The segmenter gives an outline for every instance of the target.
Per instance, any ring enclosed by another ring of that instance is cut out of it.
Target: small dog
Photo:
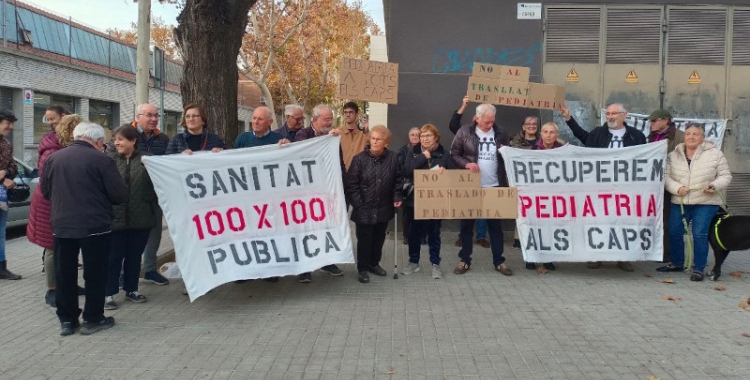
[[[708,274],[710,281],[717,281],[721,274],[721,268],[730,251],[750,249],[750,216],[729,215],[722,207],[712,220],[708,236],[710,244],[714,252],[715,263],[713,268]]]

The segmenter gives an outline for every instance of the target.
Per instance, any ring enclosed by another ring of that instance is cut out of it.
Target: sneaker
[[[408,262],[404,269],[402,270],[402,274],[407,275],[417,272],[421,269],[418,263],[416,263]]]
[[[496,270],[497,271],[503,274],[503,275],[510,276],[513,274],[512,270],[508,267],[506,263],[502,263],[495,268]]]
[[[309,283],[312,281],[310,272],[305,272],[307,273],[303,273],[298,276],[298,282],[301,283]]]
[[[454,268],[454,274],[461,275],[465,273],[469,270],[470,270],[470,266],[467,264],[463,262],[460,262],[456,268]]]
[[[547,270],[550,271],[554,271],[556,268],[553,262],[549,262],[547,263],[543,263],[543,267]]]
[[[514,242],[512,246],[513,248],[517,248],[519,249],[521,248],[520,241],[519,239],[514,239]]]
[[[587,262],[587,268],[590,269],[597,269],[601,268],[602,264],[602,262],[601,261],[597,261],[595,262]]]
[[[368,269],[369,272],[381,277],[387,275],[387,273],[381,266],[377,265],[375,266],[373,266]]]
[[[75,333],[76,329],[80,328],[80,323],[77,319],[75,322],[62,322],[61,325],[61,330],[60,335],[63,336],[67,336],[72,335]]]
[[[321,270],[328,273],[333,276],[341,276],[343,275],[343,271],[335,265],[331,264],[333,265],[327,265],[321,268]]]
[[[95,333],[99,331],[109,329],[115,325],[115,321],[113,317],[106,317],[99,322],[95,323],[89,322],[84,321],[80,329],[80,335],[90,335]]]
[[[126,298],[131,301],[135,303],[143,303],[147,301],[147,297],[143,295],[139,294],[139,292],[135,291],[131,292],[127,292],[125,295]]]
[[[45,295],[45,303],[51,307],[55,308],[56,306],[55,289],[48,289],[48,290]]]
[[[77,286],[77,292],[78,296],[85,296],[85,288],[80,286]]]
[[[156,271],[150,271],[145,273],[144,277],[144,281],[150,283],[157,285],[167,285],[169,284],[169,280],[160,274]]]
[[[358,281],[363,284],[371,282],[368,274],[366,271],[362,271],[358,273]]]
[[[456,240],[454,244],[457,247],[462,247],[462,241],[460,238]]]
[[[627,261],[618,261],[616,265],[617,267],[626,272],[633,272],[634,270],[633,264]]]
[[[703,281],[704,277],[704,275],[702,272],[698,272],[696,271],[691,275],[690,280],[693,281],[698,282]]]
[[[490,246],[490,242],[483,238],[477,240],[476,243],[477,244],[484,248],[490,248],[491,244]]]
[[[104,310],[114,310],[118,308],[118,307],[112,296],[106,296],[105,299]]]
[[[435,279],[441,279],[442,277],[442,272],[439,265],[435,264],[432,264],[432,278]]]
[[[656,268],[656,271],[661,272],[680,272],[684,269],[680,266],[677,266],[671,263],[661,267]]]
[[[536,264],[532,262],[526,262],[525,264],[525,268],[528,270],[535,270],[536,268]]]

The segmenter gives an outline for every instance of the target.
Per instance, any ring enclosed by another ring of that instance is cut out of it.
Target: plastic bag
[[[182,278],[180,270],[178,264],[175,262],[168,262],[164,264],[159,268],[160,274],[167,278],[172,279],[177,279]]]

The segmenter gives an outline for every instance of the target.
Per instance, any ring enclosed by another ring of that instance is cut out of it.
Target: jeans
[[[493,259],[493,263],[496,268],[506,260],[503,256],[504,245],[502,227],[500,219],[490,219],[486,221],[490,238],[490,242]],[[460,225],[461,230],[459,235],[462,245],[459,255],[462,262],[471,265],[471,256],[473,249],[472,237],[474,224],[473,218],[467,220],[461,220]]]
[[[715,205],[684,205],[684,218],[688,223],[692,222],[693,247],[694,257],[694,272],[703,272],[706,266],[709,246],[708,237],[709,230],[712,219],[718,211],[719,206]],[[683,236],[685,232],[685,228],[682,221],[683,215],[679,204],[671,204],[669,224],[669,232],[671,251],[671,261],[673,265],[680,267],[684,266],[684,243]]]
[[[409,262],[414,263],[419,263],[421,246],[421,238],[426,232],[429,250],[429,259],[432,264],[439,265],[441,261],[440,255],[441,243],[440,231],[441,227],[441,220],[412,220],[411,229],[408,239],[409,257]]]
[[[485,219],[479,219],[477,220],[476,221],[476,226],[477,234],[476,236],[477,240],[481,240],[486,238],[487,228],[487,220]],[[459,234],[459,240],[461,237],[459,232]]]
[[[0,261],[5,261],[6,259],[5,249],[6,241],[6,227],[7,223],[8,211],[6,210],[0,210]]]
[[[157,261],[157,252],[159,248],[162,236],[163,229],[162,220],[163,214],[160,208],[157,205],[157,213],[158,221],[157,225],[150,230],[148,237],[148,241],[143,252],[143,268],[145,272],[156,271]]]
[[[372,225],[356,224],[357,248],[357,268],[358,272],[366,271],[370,268],[378,265],[382,258],[382,250],[384,243],[386,230],[389,223],[385,222]]]
[[[85,303],[83,311],[83,318],[84,322],[99,323],[104,319],[104,306],[105,290],[111,234],[106,234],[90,236],[82,239],[54,238],[56,279],[57,287],[55,292],[57,309],[56,314],[61,322],[76,322],[81,313],[79,306],[77,285],[78,275],[78,254],[80,249],[83,259],[83,274],[85,282]]]
[[[122,269],[123,271],[123,290],[126,292],[138,291],[138,282],[141,265],[141,256],[149,238],[149,229],[126,229],[113,232],[109,252],[108,276],[105,296],[113,296],[119,292],[119,277]]]

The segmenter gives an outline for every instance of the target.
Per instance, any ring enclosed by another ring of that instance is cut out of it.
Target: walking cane
[[[398,279],[398,244],[397,240],[398,230],[398,210],[396,210],[394,222],[394,229],[393,233],[394,239],[394,272],[393,279]]]

